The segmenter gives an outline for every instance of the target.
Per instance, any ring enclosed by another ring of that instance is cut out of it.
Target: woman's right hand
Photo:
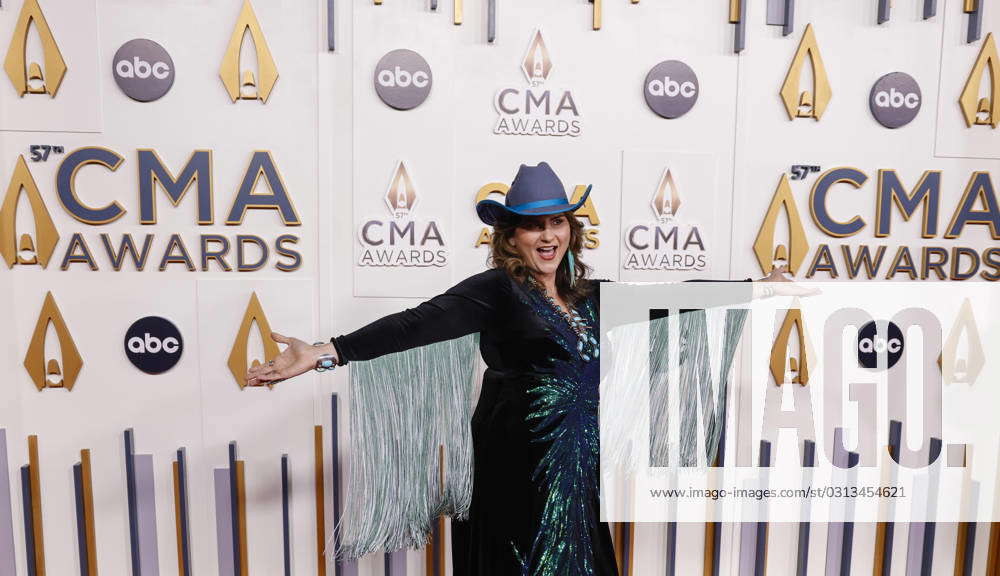
[[[336,358],[336,353],[332,344],[328,343],[323,346],[314,346],[296,338],[290,338],[273,331],[270,337],[276,342],[288,346],[275,359],[265,364],[261,364],[250,368],[247,374],[247,385],[251,386],[260,385],[271,385],[299,375],[315,368],[317,359],[323,354],[333,354]]]

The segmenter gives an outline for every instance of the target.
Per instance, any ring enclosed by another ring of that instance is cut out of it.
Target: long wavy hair
[[[571,307],[588,295],[591,289],[589,282],[584,281],[590,274],[591,268],[582,261],[581,255],[583,244],[584,228],[582,223],[573,213],[567,212],[562,214],[570,224],[570,240],[567,254],[573,252],[576,281],[571,288],[568,261],[568,257],[564,256],[556,271],[556,287],[561,298]],[[494,226],[494,233],[492,237],[490,261],[494,267],[504,269],[515,279],[522,283],[526,282],[530,273],[520,253],[509,242],[518,227],[522,225],[528,217],[509,214],[497,220]]]

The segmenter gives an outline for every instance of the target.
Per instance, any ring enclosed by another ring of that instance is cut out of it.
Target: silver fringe
[[[471,501],[473,456],[470,425],[474,389],[477,378],[479,334],[472,335],[419,347],[367,361],[357,361],[350,364],[350,445],[344,514],[335,528],[341,548],[335,551],[332,538],[326,548],[341,560],[352,560],[371,553],[423,547],[428,543],[432,522],[441,514],[466,519]],[[444,479],[440,477],[440,446],[444,447]]]
[[[701,419],[705,426],[704,445],[707,465],[714,461],[722,435],[731,368],[747,314],[745,309],[713,309],[679,314],[677,320],[681,337],[677,343],[678,389],[673,394],[669,380],[670,352],[670,316],[646,322],[626,324],[610,329],[608,337],[614,347],[607,379],[602,384],[602,459],[607,455],[607,464],[626,474],[647,466],[668,468],[670,453],[678,453],[678,466],[697,466],[698,436],[698,404],[702,406]],[[680,415],[679,435],[672,437],[670,431],[670,414]],[[720,357],[717,378],[713,378],[709,356]],[[636,446],[635,441],[643,437],[642,428],[648,426],[648,445]],[[636,414],[636,409],[648,408],[647,414]],[[613,401],[605,402],[606,394],[613,394]]]

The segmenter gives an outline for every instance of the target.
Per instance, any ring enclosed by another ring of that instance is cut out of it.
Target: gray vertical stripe
[[[936,16],[937,10],[937,0],[924,0],[923,13],[923,19],[929,19]]]
[[[143,576],[158,576],[158,551],[156,521],[154,476],[152,455],[146,454],[134,455],[135,465],[135,478],[136,494],[137,528],[139,540],[139,561]]]
[[[335,51],[335,0],[327,0],[327,33],[328,51]]]
[[[828,527],[825,573],[831,576],[841,574],[844,537],[844,522],[829,522]],[[849,453],[843,448],[843,428],[835,428],[833,443],[833,465],[839,468],[846,468],[848,464]]]
[[[890,0],[878,0],[877,17],[877,23],[881,25],[886,22],[890,19]]]
[[[785,6],[785,19],[782,32],[782,36],[788,36],[794,31],[795,11],[795,0],[784,0]]]
[[[487,39],[488,43],[493,43],[496,39],[496,0],[488,0],[487,13]]]
[[[734,35],[734,53],[740,53],[745,49],[746,31],[746,18],[747,4],[750,0],[739,0],[739,21],[736,23],[736,27]]]
[[[214,470],[215,506],[216,512],[217,544],[219,576],[235,576],[234,567],[233,550],[232,513],[231,508],[229,471],[226,467]]]
[[[766,24],[774,26],[783,26],[785,23],[785,0],[767,0],[767,17]]]
[[[806,576],[808,571],[809,549],[809,542],[811,526],[809,521],[810,507],[809,499],[803,499],[801,507],[801,516],[802,520],[799,524],[798,532],[796,576]],[[815,442],[811,440],[805,440],[803,454],[803,468],[813,468],[815,465]],[[808,484],[812,478],[812,471],[804,471],[803,483]]]
[[[974,11],[969,13],[967,37],[967,43],[971,43],[981,40],[982,28],[983,0],[978,0]]]
[[[745,521],[740,523],[740,535],[738,576],[750,576],[754,575],[756,556],[756,522]]]
[[[0,574],[16,574],[13,519],[10,478],[6,437],[6,430],[0,427]]]

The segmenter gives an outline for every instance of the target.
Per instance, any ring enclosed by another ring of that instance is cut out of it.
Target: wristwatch
[[[335,369],[337,365],[337,360],[334,354],[323,354],[317,358],[314,370],[318,372],[322,372]],[[312,346],[319,347],[324,346],[328,343],[324,341],[314,342]]]

